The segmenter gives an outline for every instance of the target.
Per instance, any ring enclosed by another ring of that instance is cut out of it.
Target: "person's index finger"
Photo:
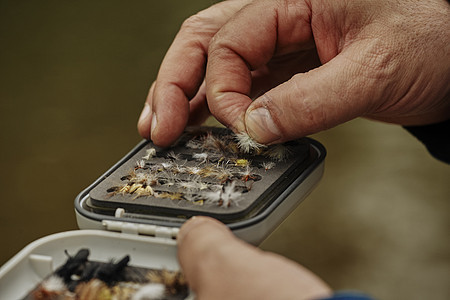
[[[160,87],[164,87],[164,85],[172,85],[176,86],[182,90],[188,100],[194,97],[203,80],[206,66],[206,44],[211,37],[205,37],[204,41],[198,36],[193,36],[190,34],[183,35],[181,31],[174,40],[171,46],[165,56],[162,62],[158,73],[157,80],[160,83]]]
[[[251,71],[256,69],[268,63],[272,57],[278,53],[288,52],[304,47],[304,43],[310,43],[312,38],[309,24],[305,21],[309,18],[300,15],[309,15],[308,10],[298,8],[293,12],[287,11],[285,7],[281,7],[279,2],[269,1],[256,1],[246,6],[217,33],[211,43],[208,52],[208,62],[206,76],[207,98],[211,113],[221,122],[236,131],[245,131],[244,120],[245,111],[251,102],[250,95],[252,80]]]
[[[183,24],[168,51],[162,63],[156,80],[156,84],[152,99],[152,123],[151,138],[158,146],[168,146],[176,140],[182,132],[188,121],[189,115],[189,101],[195,97],[204,79],[206,64],[207,50],[211,39],[229,18],[231,11],[239,10],[243,3],[225,2],[215,5],[187,19]]]
[[[193,41],[192,36],[180,35],[179,34],[174,41],[162,63],[157,78],[152,100],[152,110],[154,114],[152,118],[156,118],[156,121],[152,120],[152,130],[151,137],[154,142],[161,146],[167,146],[174,142],[184,129],[187,123],[189,115],[189,100],[195,96],[204,78],[205,66],[205,54],[201,42]]]
[[[251,103],[251,99],[248,96],[250,92],[251,84],[251,74],[244,61],[233,52],[226,48],[217,49],[213,59],[209,60],[207,72],[206,81],[208,105],[211,113],[215,116],[218,121],[238,132],[245,130],[243,122],[244,112]]]
[[[217,35],[215,39],[217,42],[211,44],[208,54],[208,63],[206,75],[207,98],[210,111],[220,122],[238,132],[245,131],[243,120],[246,108],[251,104],[250,94],[252,82],[251,70],[255,66],[268,60],[268,55],[264,55],[264,49],[258,49],[254,51],[249,47],[241,42],[246,35],[250,35],[249,42],[252,43],[250,34],[244,31],[239,33],[239,38],[231,33],[236,25],[232,24],[231,28],[224,28],[224,32]],[[261,41],[266,48],[268,43]]]

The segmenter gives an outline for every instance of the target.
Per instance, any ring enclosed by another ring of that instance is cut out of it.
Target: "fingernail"
[[[260,143],[267,144],[271,143],[281,138],[281,132],[277,126],[274,122],[270,113],[266,108],[262,107],[251,110],[247,115],[245,119],[246,123],[246,129],[248,134],[255,140]]]
[[[154,112],[152,116],[151,127],[151,139],[154,136],[155,130],[157,126],[157,118],[155,113]]]
[[[147,119],[150,117],[151,109],[150,105],[147,103],[145,103],[144,107],[140,115],[138,122],[139,124],[143,123]]]

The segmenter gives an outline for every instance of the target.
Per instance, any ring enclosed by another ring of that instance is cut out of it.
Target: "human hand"
[[[196,294],[199,299],[317,299],[331,296],[331,290],[323,281],[302,266],[279,255],[263,251],[236,238],[227,227],[218,221],[207,217],[195,217],[183,225],[178,236],[178,257],[183,271],[190,287]]]
[[[176,140],[188,124],[200,124],[210,115],[206,101],[206,92],[204,78],[209,46],[211,40],[220,28],[226,23],[245,5],[252,0],[231,0],[219,3],[191,17],[184,22],[167,53],[162,63],[156,80],[151,86],[143,110],[139,119],[138,126],[139,133],[145,138],[150,139],[159,146],[168,146]]]
[[[138,126],[141,135],[152,140],[160,146],[167,146],[177,138],[188,123],[201,122],[208,114],[208,108],[217,119],[236,131],[245,131],[258,141],[264,143],[280,142],[316,132],[360,116],[406,125],[419,125],[443,121],[450,117],[449,85],[450,75],[450,21],[450,5],[445,0],[309,1],[252,1],[223,1],[188,19],[183,25],[163,61],[156,81],[152,86]],[[252,102],[251,97],[263,94]]]

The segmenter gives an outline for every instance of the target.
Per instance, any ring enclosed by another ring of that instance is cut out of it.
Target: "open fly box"
[[[111,294],[125,289],[134,290],[128,294],[114,297],[128,299],[184,299],[189,297],[179,273],[179,266],[176,260],[176,236],[181,225],[192,216],[201,215],[213,217],[227,225],[239,238],[256,245],[260,244],[312,190],[322,177],[325,154],[325,148],[319,143],[307,137],[282,144],[267,146],[256,143],[245,135],[236,135],[226,128],[194,127],[188,129],[171,148],[158,148],[149,141],[142,141],[116,164],[75,198],[75,213],[80,230],[55,234],[36,241],[27,246],[0,269],[0,299],[68,299],[93,280],[103,278],[102,289],[96,286],[96,293]],[[44,298],[40,296],[61,296],[47,290],[54,288],[55,278],[71,289],[63,298]],[[81,255],[82,266],[66,270],[71,261],[78,261]],[[118,273],[116,277],[105,279],[100,274],[109,274]],[[138,279],[130,275],[137,273],[146,279]],[[87,257],[82,248],[88,248],[91,256]],[[146,295],[138,294],[145,288],[149,289]],[[160,295],[150,296],[159,287]],[[128,259],[116,260],[129,254]]]

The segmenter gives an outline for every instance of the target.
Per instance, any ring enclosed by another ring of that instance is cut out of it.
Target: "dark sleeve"
[[[439,123],[422,126],[403,126],[408,131],[424,144],[431,155],[440,160],[449,164],[450,164],[450,118],[449,120]]]
[[[322,298],[319,300],[373,300],[373,298],[359,292],[349,292],[341,291],[333,294],[333,296],[326,298]]]

